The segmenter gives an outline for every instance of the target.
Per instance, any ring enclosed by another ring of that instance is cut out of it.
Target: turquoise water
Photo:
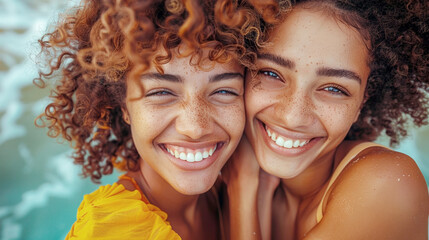
[[[54,21],[57,15],[76,1],[32,0],[0,0],[0,159],[1,163],[0,172],[0,240],[25,239],[37,240],[64,239],[76,216],[76,211],[84,194],[91,192],[98,187],[89,180],[80,178],[78,168],[73,165],[69,156],[70,152],[68,144],[61,144],[47,137],[44,129],[35,128],[33,123],[34,119],[43,109],[48,91],[39,89],[32,85],[32,80],[36,75],[33,56],[37,53],[36,41],[46,29],[49,22]],[[412,134],[398,149],[414,158],[428,181],[429,177],[429,126],[417,131],[413,129]],[[103,180],[103,184],[116,182],[117,172],[114,175]],[[380,143],[386,143],[381,138]]]

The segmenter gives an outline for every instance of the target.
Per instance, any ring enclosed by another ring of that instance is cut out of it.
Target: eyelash
[[[230,90],[225,89],[221,89],[216,91],[212,94],[216,94],[218,93],[224,95],[232,95],[237,96],[239,95],[235,92]]]
[[[268,77],[278,79],[280,80],[280,76],[276,73],[272,71],[266,70],[260,70],[259,69],[258,74],[262,74]]]
[[[157,91],[150,92],[146,94],[146,97],[157,96],[161,97],[163,96],[170,95],[174,96],[174,94],[168,90],[155,90]]]
[[[333,94],[338,95],[350,96],[349,92],[342,87],[337,85],[332,85],[334,86],[327,86],[322,89],[326,91],[327,91]]]
[[[169,95],[176,96],[173,93],[167,90],[160,90],[158,91],[150,92],[146,94],[146,98],[147,97],[155,96],[162,97]],[[236,92],[224,89],[221,89],[216,91],[212,94],[216,94],[229,95],[238,96],[238,94]]]

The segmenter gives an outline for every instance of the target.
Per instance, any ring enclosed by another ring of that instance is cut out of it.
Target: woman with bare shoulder
[[[280,23],[268,30],[268,44],[259,50],[255,74],[248,74],[246,79],[245,100],[247,120],[245,130],[246,135],[224,172],[230,185],[238,189],[247,189],[231,195],[231,201],[241,208],[239,214],[230,214],[238,218],[231,222],[253,224],[259,221],[261,228],[261,236],[257,231],[248,231],[238,228],[237,239],[324,239],[334,240],[355,239],[415,239],[424,240],[428,238],[429,197],[427,183],[415,162],[408,156],[372,142],[383,132],[389,137],[391,145],[397,144],[406,135],[409,121],[420,126],[428,123],[429,57],[429,9],[426,1],[387,1],[309,0],[305,1],[295,1]]]

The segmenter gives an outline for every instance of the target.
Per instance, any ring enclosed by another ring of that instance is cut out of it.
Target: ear
[[[130,125],[130,119],[129,114],[126,108],[122,107],[121,109],[122,111],[123,116],[122,116],[124,121],[128,124]]]

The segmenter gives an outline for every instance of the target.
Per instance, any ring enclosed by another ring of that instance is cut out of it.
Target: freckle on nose
[[[191,111],[191,112],[196,113],[191,116],[191,120],[201,127],[203,128],[207,128],[208,126],[208,121],[209,121],[207,112],[208,112],[206,101],[200,96],[199,95],[190,107],[194,108],[195,111]]]

